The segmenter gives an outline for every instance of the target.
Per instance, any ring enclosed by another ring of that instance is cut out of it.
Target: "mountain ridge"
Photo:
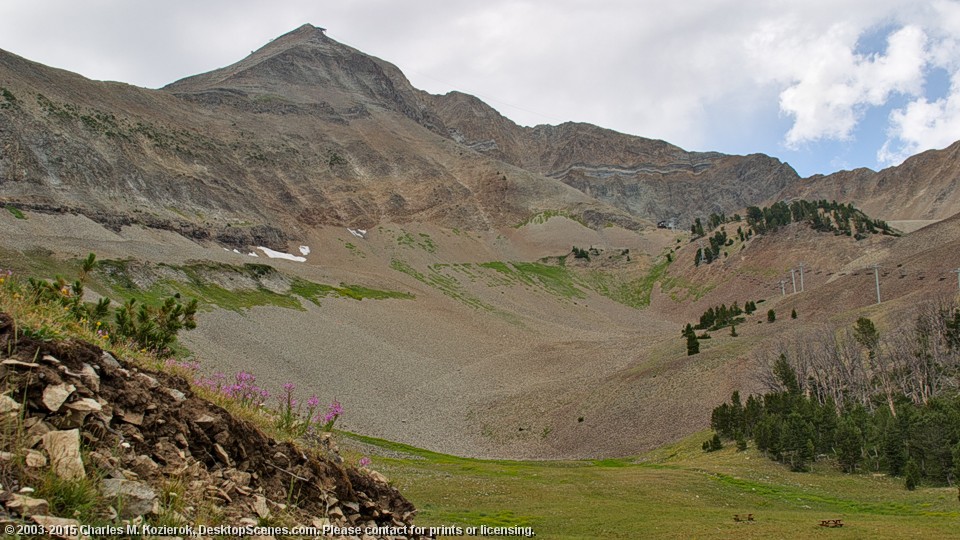
[[[304,228],[322,225],[368,226],[385,221],[432,220],[449,227],[490,229],[512,225],[544,210],[562,210],[585,216],[594,228],[612,223],[635,229],[666,218],[681,224],[714,212],[731,214],[746,207],[794,197],[825,198],[854,203],[881,219],[940,219],[960,210],[960,159],[954,151],[933,151],[908,159],[903,165],[874,173],[863,169],[802,180],[789,164],[764,154],[728,155],[715,152],[690,152],[664,141],[631,136],[582,122],[521,127],[476,97],[457,92],[436,96],[415,88],[397,66],[332,40],[320,28],[306,24],[277,38],[232,65],[176,81],[159,90],[93,81],[0,51],[0,80],[14,99],[0,114],[0,143],[8,156],[0,161],[0,199],[40,210],[85,212],[104,223],[142,223],[241,246],[263,237],[233,228],[255,216],[255,226],[270,229],[275,246]],[[937,193],[933,203],[899,204],[905,191],[918,182]]]

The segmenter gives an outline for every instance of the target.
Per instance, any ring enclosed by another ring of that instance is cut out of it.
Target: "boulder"
[[[95,392],[99,392],[100,388],[100,379],[99,375],[91,365],[84,363],[80,373],[80,379],[86,386]]]
[[[9,396],[5,395],[0,395],[0,414],[15,413],[20,410],[21,406],[20,404]]]
[[[39,499],[20,494],[13,494],[10,500],[6,504],[8,509],[22,516],[29,516],[37,514],[46,514],[49,510],[49,505],[47,501],[43,499]]]
[[[157,495],[151,487],[141,482],[123,479],[104,479],[101,485],[103,494],[108,497],[114,497],[119,499],[118,508],[119,516],[123,519],[128,519],[149,514],[154,514],[158,512],[158,506]]]
[[[74,480],[85,478],[85,471],[80,452],[80,443],[79,430],[73,429],[64,431],[52,431],[42,436],[43,445],[49,455],[54,472],[63,479]]]
[[[25,458],[25,465],[30,468],[38,468],[45,467],[48,463],[47,459],[42,452],[30,449],[26,451]]]
[[[47,409],[52,412],[57,412],[70,396],[76,389],[75,385],[64,383],[54,385],[50,385],[45,388],[42,395],[42,402]]]

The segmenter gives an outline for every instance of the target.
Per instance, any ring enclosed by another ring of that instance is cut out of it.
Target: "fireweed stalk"
[[[318,411],[320,407],[320,399],[315,395],[311,395],[303,404],[295,396],[296,384],[288,382],[281,386],[281,392],[275,396],[277,404],[275,414],[274,425],[278,431],[294,437],[332,431],[335,422],[343,412],[343,407],[336,399],[328,405],[326,412]],[[228,384],[227,376],[221,371],[208,376],[199,373],[199,364],[195,362],[167,361],[167,367],[195,373],[195,384],[208,391],[234,401],[243,407],[252,408],[264,408],[271,394],[267,390],[257,385],[255,376],[243,370],[235,376],[233,384]]]

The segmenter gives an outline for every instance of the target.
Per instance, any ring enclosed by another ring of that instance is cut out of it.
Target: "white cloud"
[[[925,32],[917,26],[906,26],[889,35],[885,54],[864,55],[856,53],[857,40],[865,29],[844,23],[832,25],[824,34],[795,35],[795,28],[785,25],[776,30],[767,29],[748,41],[756,54],[763,54],[762,62],[771,66],[767,73],[787,85],[779,94],[780,111],[793,118],[793,125],[785,136],[785,144],[792,149],[806,142],[827,139],[847,140],[851,137],[866,108],[884,105],[892,94],[917,95],[922,89],[927,53]]]
[[[899,164],[907,158],[924,150],[945,147],[960,139],[960,73],[955,73],[951,81],[949,96],[932,101],[922,98],[910,102],[903,108],[891,111],[889,137],[877,154],[877,158],[880,163],[891,165]]]
[[[920,96],[910,101],[901,108],[891,111],[889,119],[888,138],[876,154],[878,162],[887,165],[897,165],[912,155],[925,150],[945,147],[960,139],[960,43],[957,38],[960,34],[960,3],[948,1],[933,2],[928,25],[931,30],[933,41],[929,49],[929,62],[932,67],[942,69],[950,74],[950,82],[945,96],[936,99]]]

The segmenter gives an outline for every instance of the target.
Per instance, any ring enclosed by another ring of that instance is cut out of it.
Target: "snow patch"
[[[365,229],[357,229],[347,228],[347,229],[350,233],[356,237],[363,239],[364,239],[367,232],[367,230]]]
[[[255,257],[259,257],[255,252],[251,252],[247,254],[250,256]]]
[[[311,251],[309,246],[304,245],[300,245],[299,248],[300,253],[304,256],[309,255]]]
[[[305,262],[307,258],[286,253],[275,251],[265,247],[259,246],[256,248],[261,251],[269,258],[276,258],[289,260],[299,262]]]

